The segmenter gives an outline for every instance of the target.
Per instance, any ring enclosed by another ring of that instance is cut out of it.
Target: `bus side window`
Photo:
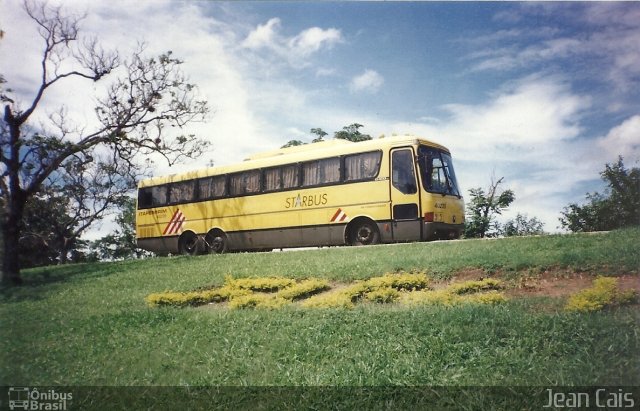
[[[260,179],[261,181],[261,170],[252,170],[237,174],[231,175],[230,182],[230,194],[233,196],[256,193],[260,192],[261,188]]]
[[[266,192],[274,191],[278,190],[282,188],[282,167],[275,168],[264,170],[264,180],[265,188],[264,188]]]
[[[169,202],[173,203],[192,202],[195,198],[195,180],[186,181],[175,183],[170,186],[169,195]]]
[[[416,180],[414,171],[413,156],[411,150],[406,149],[404,150],[398,150],[393,152],[392,157],[392,182],[393,186],[404,194],[415,194],[417,190]]]
[[[168,202],[168,186],[166,185],[151,187],[152,195],[152,206],[165,206]]]
[[[381,161],[381,152],[367,152],[367,153],[345,156],[345,181],[355,181],[373,178],[378,175]]]
[[[138,194],[138,209],[143,209],[151,207],[153,203],[152,198],[152,193],[150,188],[140,188]]]
[[[303,186],[312,186],[338,182],[340,181],[340,157],[335,157],[331,158],[318,160],[303,163]]]
[[[198,187],[199,199],[202,200],[223,197],[226,193],[226,176],[224,175],[209,177],[198,180]]]
[[[155,186],[143,188],[140,189],[138,195],[138,208],[141,209],[162,206],[166,205],[168,202],[168,185],[162,185],[160,186]]]
[[[282,181],[283,189],[295,188],[299,186],[299,167],[296,163],[291,165],[283,166],[282,169]]]

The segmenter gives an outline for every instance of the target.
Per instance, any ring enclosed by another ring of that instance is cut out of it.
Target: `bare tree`
[[[101,202],[91,190],[92,183],[102,188],[115,184],[122,189],[130,188],[134,180],[147,171],[147,165],[138,160],[154,153],[161,155],[170,164],[185,158],[193,158],[201,154],[208,144],[192,135],[185,135],[180,129],[191,121],[203,121],[209,110],[206,101],[196,99],[196,86],[189,83],[179,67],[183,62],[174,57],[170,51],[155,58],[145,56],[143,44],[126,60],[116,51],[107,51],[100,46],[95,38],[80,37],[80,24],[84,16],[66,15],[62,8],[27,0],[24,4],[25,11],[37,27],[45,46],[40,63],[41,76],[35,87],[35,96],[24,109],[12,96],[12,89],[0,89],[0,98],[4,105],[4,114],[0,128],[0,193],[4,208],[2,226],[4,242],[3,283],[21,283],[18,249],[20,226],[26,202],[46,184],[70,184],[78,190],[71,194],[80,213],[99,215],[111,207],[113,201]],[[104,96],[96,96],[96,125],[73,126],[64,106],[48,116],[48,121],[35,127],[30,120],[39,107],[48,91],[72,78],[95,82],[110,78],[110,83]],[[0,86],[10,81],[0,73]],[[92,223],[89,218],[82,225]]]

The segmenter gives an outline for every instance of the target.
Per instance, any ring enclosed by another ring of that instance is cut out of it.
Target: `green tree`
[[[132,198],[128,198],[123,202],[116,220],[118,227],[113,233],[109,234],[94,242],[91,247],[99,260],[119,260],[137,258],[142,258],[153,254],[138,248],[135,229],[136,201]]]
[[[24,268],[64,263],[85,261],[86,257],[84,250],[87,242],[80,239],[77,234],[78,226],[82,222],[77,219],[77,210],[72,207],[73,203],[69,196],[63,193],[57,193],[50,187],[45,187],[28,199],[26,204],[23,219],[21,223],[18,247],[20,266]]]
[[[466,206],[465,230],[464,235],[468,238],[482,238],[495,236],[499,234],[499,227],[495,220],[496,216],[501,214],[515,199],[515,194],[511,189],[499,190],[499,185],[503,183],[504,176],[496,181],[492,180],[489,187],[486,191],[482,188],[474,188],[469,190],[471,199]]]
[[[20,266],[27,268],[55,264],[61,262],[64,253],[64,261],[68,260],[68,252],[76,248],[75,242],[70,239],[69,232],[74,229],[73,218],[67,214],[68,199],[63,196],[54,196],[41,191],[29,199],[25,207],[24,217],[21,223],[21,235],[19,241]]]
[[[286,148],[304,145],[307,144],[300,140],[290,140],[280,148]]]
[[[311,134],[318,136],[312,140],[312,143],[315,143],[324,141],[324,137],[328,135],[329,134],[322,129],[320,128],[313,128],[310,130]]]
[[[370,140],[373,138],[367,134],[363,134],[358,130],[363,127],[363,125],[356,123],[351,124],[351,125],[343,127],[343,130],[334,133],[334,138],[348,140],[354,142],[358,142]]]
[[[544,234],[544,223],[543,223],[535,217],[530,218],[526,215],[518,213],[515,218],[507,221],[501,228],[501,234],[507,237],[518,236],[540,235]]]
[[[12,90],[0,88],[0,99],[4,105],[4,114],[0,123],[0,195],[5,208],[1,222],[4,242],[3,283],[20,284],[19,244],[26,203],[40,191],[47,180],[55,183],[61,175],[79,172],[91,174],[110,165],[127,180],[146,174],[148,164],[138,161],[154,153],[158,154],[171,164],[184,158],[193,158],[201,154],[208,144],[192,135],[185,135],[180,131],[188,122],[204,120],[208,110],[207,102],[195,98],[196,87],[190,84],[180,70],[181,61],[173,57],[171,51],[157,57],[145,57],[142,44],[128,59],[123,60],[118,52],[104,50],[95,38],[83,38],[80,34],[81,17],[65,14],[62,7],[25,1],[24,10],[34,23],[44,44],[39,67],[41,71],[38,83],[34,85],[34,98],[23,107],[20,103],[23,99],[11,98]],[[95,97],[96,127],[75,125],[70,121],[65,107],[61,106],[35,127],[30,120],[52,88],[65,86],[67,80],[72,78],[102,84],[106,78],[110,82],[104,93]],[[8,83],[6,76],[0,75],[3,82]],[[14,62],[18,62],[21,56],[14,56]]]
[[[626,227],[640,225],[640,168],[635,167],[629,170],[624,165],[622,155],[617,162],[612,164],[606,164],[600,175],[606,186],[605,193],[586,193],[587,203],[582,205],[571,203],[561,211],[560,223],[562,227],[570,231],[575,232],[606,231]]]

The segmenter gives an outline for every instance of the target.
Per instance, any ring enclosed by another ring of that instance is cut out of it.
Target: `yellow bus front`
[[[424,222],[423,233],[424,238],[428,240],[439,239],[451,239],[460,237],[464,229],[464,203],[456,177],[451,156],[449,152],[441,148],[421,144],[418,146],[417,159],[423,194],[421,202]]]

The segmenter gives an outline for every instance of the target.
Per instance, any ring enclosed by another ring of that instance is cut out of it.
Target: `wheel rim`
[[[219,253],[223,251],[224,249],[224,241],[222,237],[218,236],[216,236],[213,240],[210,246],[211,250],[215,253]]]
[[[196,235],[194,234],[188,234],[183,238],[182,243],[183,254],[193,255],[196,253],[197,249],[197,244],[198,240]]]
[[[370,222],[362,222],[357,226],[356,226],[352,232],[352,236],[351,245],[371,245],[379,243],[379,234],[377,229],[375,225]]]
[[[356,240],[361,243],[364,244],[370,244],[373,239],[373,230],[368,225],[364,225],[358,229],[356,236]]]
[[[223,234],[216,233],[209,233],[205,239],[209,250],[209,252],[213,253],[218,254],[225,252],[226,248],[226,240]]]

